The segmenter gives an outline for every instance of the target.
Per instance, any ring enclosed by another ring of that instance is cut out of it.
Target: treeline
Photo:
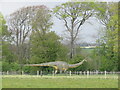
[[[88,61],[81,66],[73,69],[71,70],[98,70],[117,71],[118,69],[118,50],[117,52],[118,46],[118,13],[117,9],[118,7],[117,3],[113,3],[87,2],[67,2],[55,7],[51,10],[45,6],[44,5],[24,7],[16,11],[8,16],[5,20],[1,13],[0,15],[1,19],[0,18],[1,23],[0,30],[2,33],[2,66],[2,70],[5,71],[20,71],[24,70],[24,71],[33,73],[40,69],[49,70],[53,70],[53,68],[43,67],[24,67],[24,64],[35,64],[48,62],[60,60],[58,61],[65,61],[69,63],[75,63],[79,62],[85,58],[87,57]],[[77,42],[77,38],[81,30],[80,28],[90,17],[96,17],[105,27],[100,34],[99,38],[96,42],[97,46],[91,53],[83,52],[79,46],[76,46],[75,42]],[[65,44],[61,42],[64,37],[61,37],[57,35],[54,31],[51,31],[52,25],[54,24],[52,20],[52,19],[53,14],[54,15],[64,23],[66,30],[68,34],[68,39],[69,43]]]

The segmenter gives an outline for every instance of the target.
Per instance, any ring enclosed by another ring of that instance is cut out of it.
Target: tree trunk
[[[74,54],[74,43],[71,39],[71,45],[70,50],[71,48],[70,53],[70,58],[73,58]]]
[[[75,20],[74,17],[71,21],[71,41],[70,45],[71,43],[70,48],[70,58],[73,58],[74,54],[74,25],[73,25]]]

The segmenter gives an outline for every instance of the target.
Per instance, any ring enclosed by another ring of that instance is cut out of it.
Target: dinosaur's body
[[[61,61],[50,62],[46,63],[36,64],[29,64],[24,66],[51,66],[55,68],[56,70],[56,72],[57,74],[57,70],[64,71],[65,71],[69,68],[74,68],[80,66],[82,64],[83,64],[84,61],[86,61],[85,58],[84,60],[76,64],[69,64],[65,62]]]

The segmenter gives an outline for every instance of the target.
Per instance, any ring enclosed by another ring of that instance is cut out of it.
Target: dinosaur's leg
[[[58,70],[56,68],[55,73],[56,74]]]
[[[64,71],[65,73],[67,69],[65,69]]]
[[[55,69],[55,75],[57,73],[58,69],[58,67],[57,66],[53,66]]]
[[[66,70],[68,69],[64,69],[64,73],[66,74]]]

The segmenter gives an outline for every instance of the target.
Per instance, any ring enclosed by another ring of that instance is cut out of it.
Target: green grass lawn
[[[42,77],[38,76],[39,77],[35,76],[32,76],[34,77],[30,76],[5,76],[7,77],[3,77],[2,82],[3,89],[4,88],[118,88],[118,80],[116,79],[109,79],[111,78],[107,79],[109,78],[106,79],[102,78],[104,79],[100,78],[81,78],[75,77],[77,78],[73,77],[72,79],[72,76],[68,77],[57,76],[59,77],[55,76],[56,77],[51,76],[47,77],[48,76],[43,77],[45,76]]]
[[[1,90],[2,86],[2,77],[0,75],[0,90]],[[0,61],[0,71],[2,71],[2,61]]]

